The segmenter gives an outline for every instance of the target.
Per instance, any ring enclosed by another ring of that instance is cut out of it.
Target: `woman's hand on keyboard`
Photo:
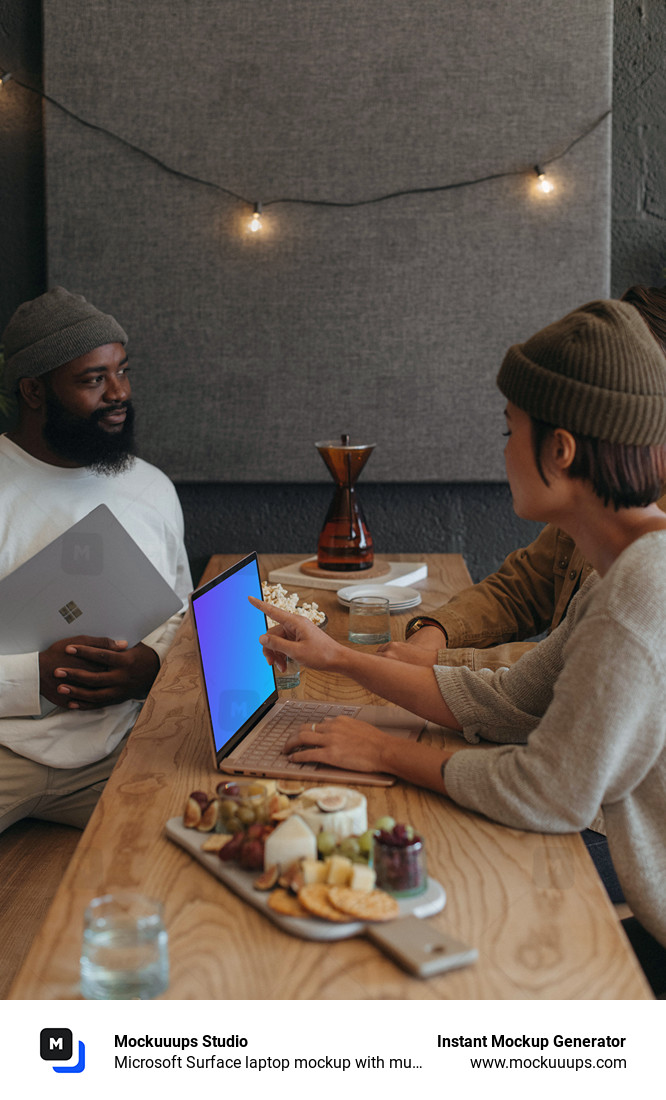
[[[295,763],[317,762],[362,772],[386,771],[386,747],[396,739],[370,724],[347,716],[338,716],[315,723],[305,724],[290,736],[285,745],[285,751]]]
[[[285,751],[295,763],[322,763],[360,772],[380,772],[399,777],[417,785],[443,794],[447,794],[442,771],[443,767],[456,749],[445,750],[436,745],[425,745],[399,738],[357,719],[343,715],[304,725],[285,742]]]

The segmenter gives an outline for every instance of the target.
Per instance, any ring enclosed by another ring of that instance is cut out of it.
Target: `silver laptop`
[[[209,717],[213,752],[217,769],[230,774],[389,786],[395,781],[393,777],[378,773],[362,773],[313,763],[295,764],[284,752],[284,745],[293,728],[340,714],[345,714],[373,724],[403,739],[417,740],[427,722],[402,708],[391,706],[355,705],[279,699],[273,668],[267,664],[258,640],[267,628],[265,615],[249,603],[248,596],[262,597],[256,554],[252,553],[192,593],[190,599]]]
[[[131,647],[182,608],[183,603],[106,505],[100,505],[7,576],[0,581],[0,654],[42,651],[57,640],[76,635],[103,636],[126,640]],[[54,707],[45,701],[41,715]]]

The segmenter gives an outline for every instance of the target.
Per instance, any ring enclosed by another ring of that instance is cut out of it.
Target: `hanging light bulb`
[[[262,222],[261,215],[262,207],[261,203],[256,203],[254,207],[254,211],[248,227],[250,232],[255,233],[262,229]]]
[[[535,166],[535,171],[537,178],[537,186],[543,194],[549,194],[554,190],[554,186],[541,169],[537,166]]]

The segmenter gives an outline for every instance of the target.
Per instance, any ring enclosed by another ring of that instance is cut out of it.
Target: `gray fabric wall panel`
[[[181,481],[302,481],[328,478],[312,442],[345,430],[378,444],[364,477],[371,480],[501,480],[501,401],[493,381],[505,348],[584,300],[608,293],[609,121],[605,121],[548,169],[558,190],[549,198],[536,198],[531,165],[557,155],[606,111],[610,101],[610,6],[605,1],[495,0],[400,0],[196,0],[179,8],[159,2],[44,0],[46,85],[49,93],[85,119],[115,132],[182,172],[204,177],[256,202],[288,197],[348,201],[513,171],[525,173],[438,194],[412,195],[361,208],[269,204],[261,234],[247,234],[248,208],[220,192],[170,175],[139,154],[47,107],[48,279],[84,293],[128,328],[143,454]]]

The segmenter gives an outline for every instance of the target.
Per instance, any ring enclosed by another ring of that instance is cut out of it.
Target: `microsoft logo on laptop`
[[[58,610],[67,623],[72,623],[83,613],[74,601],[70,601]]]

